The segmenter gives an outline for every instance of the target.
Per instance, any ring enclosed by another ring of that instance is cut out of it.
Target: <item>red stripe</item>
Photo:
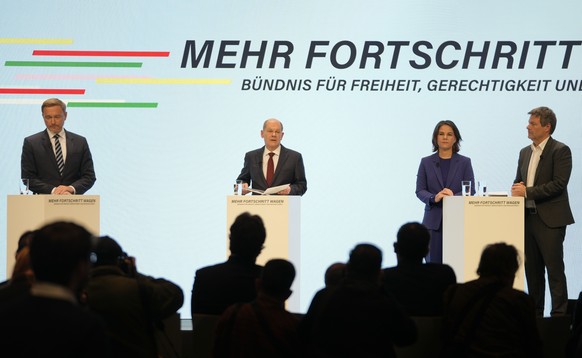
[[[33,56],[106,56],[129,57],[168,57],[171,52],[141,51],[86,51],[64,50],[33,50]]]
[[[42,89],[20,88],[0,88],[0,94],[62,94],[81,95],[85,94],[85,89]]]

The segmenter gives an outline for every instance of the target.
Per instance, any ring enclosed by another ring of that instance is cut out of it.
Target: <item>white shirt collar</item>
[[[275,150],[271,151],[265,146],[264,151],[263,157],[268,156],[268,153],[272,153],[271,152],[275,153],[275,156],[280,156],[281,146],[279,145]]]
[[[38,282],[38,281],[32,284],[31,291],[30,291],[33,296],[43,297],[63,300],[68,301],[72,303],[77,304],[77,300],[75,296],[71,290],[63,286],[48,282]]]
[[[58,133],[61,138],[66,138],[65,133],[64,127],[59,133]],[[47,132],[48,132],[50,138],[52,139],[56,133],[54,133],[47,128]]]
[[[532,142],[530,146],[532,150],[533,151],[540,150],[538,151],[543,151],[550,137],[549,136],[536,147],[533,142]]]

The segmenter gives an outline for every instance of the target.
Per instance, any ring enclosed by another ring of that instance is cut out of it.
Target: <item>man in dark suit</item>
[[[436,263],[429,263],[423,264],[423,258],[427,255],[429,248],[430,233],[425,226],[417,222],[403,224],[397,234],[397,240],[394,244],[394,250],[397,255],[398,263],[396,267],[387,268],[383,270],[382,281],[384,289],[390,294],[392,294],[407,312],[410,316],[440,316],[443,312],[443,294],[448,287],[456,283],[456,276],[452,268],[446,264]]]
[[[351,251],[347,267],[346,277],[335,287],[327,287],[317,292],[312,301],[309,308],[300,325],[300,333],[305,342],[309,357],[396,357],[394,346],[406,346],[414,343],[417,337],[417,330],[413,321],[403,310],[393,297],[384,293],[380,286],[382,251],[372,244],[359,244]]]
[[[226,262],[202,268],[196,271],[192,292],[191,307],[192,314],[222,314],[227,307],[233,304],[241,302],[250,302],[256,298],[255,281],[261,276],[262,266],[256,264],[256,259],[262,250],[266,235],[266,231],[262,219],[257,215],[252,215],[246,212],[239,215],[230,227],[229,246],[231,254]]]
[[[217,358],[226,357],[300,357],[300,344],[297,330],[299,323],[299,318],[285,309],[285,302],[292,293],[290,288],[295,276],[295,269],[292,263],[283,259],[272,259],[266,263],[260,278],[256,280],[257,298],[252,302],[230,306],[221,316],[217,325],[213,353],[213,357]]]
[[[240,174],[236,180],[243,180],[243,193],[247,193],[247,189],[250,185],[254,189],[263,190],[281,185],[290,184],[288,187],[278,192],[279,195],[303,195],[307,189],[307,185],[302,155],[298,152],[288,149],[281,145],[281,141],[284,135],[282,123],[276,119],[268,119],[264,123],[261,135],[265,143],[264,147],[246,153],[243,167]]]
[[[79,293],[87,281],[90,264],[89,260],[91,251],[91,234],[81,226],[67,222],[56,222],[45,226],[34,232],[30,247],[30,259],[35,278],[29,293],[25,294],[20,298],[6,303],[0,301],[0,343],[4,356],[23,357],[90,357],[101,358],[110,356],[109,343],[104,324],[99,317],[80,306],[78,302]]]
[[[535,302],[537,315],[542,317],[544,309],[545,285],[545,270],[547,269],[552,302],[551,315],[565,315],[568,301],[567,287],[563,257],[563,242],[565,238],[566,226],[575,222],[569,204],[567,188],[572,169],[572,157],[570,147],[553,139],[551,135],[555,129],[557,120],[553,111],[546,107],[539,107],[529,111],[528,137],[533,143],[520,151],[517,172],[511,195],[525,197],[526,202],[525,225],[525,268],[528,290]]]
[[[106,323],[108,336],[111,337],[112,353],[114,357],[150,358],[160,356],[164,356],[161,343],[156,348],[155,331],[164,332],[162,321],[176,313],[183,303],[184,299],[182,289],[166,279],[147,276],[138,272],[135,263],[135,258],[127,256],[119,244],[112,238],[105,236],[98,239],[93,249],[94,261],[86,291],[87,295],[87,307],[93,312],[99,315]]]
[[[42,115],[47,129],[24,139],[21,160],[21,177],[29,180],[30,190],[38,194],[82,194],[91,188],[96,180],[91,153],[86,138],[63,129],[67,115],[65,103],[58,99],[52,98],[45,100],[41,107]]]

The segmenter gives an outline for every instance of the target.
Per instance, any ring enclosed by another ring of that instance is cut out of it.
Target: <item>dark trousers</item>
[[[442,225],[440,230],[430,230],[430,234],[429,251],[428,255],[425,258],[426,262],[435,263],[443,263],[442,254],[442,249],[443,245],[442,236]]]
[[[525,270],[529,295],[533,298],[536,308],[536,315],[543,316],[545,301],[545,272],[547,269],[548,280],[552,302],[551,311],[551,315],[561,315],[566,314],[568,301],[567,286],[563,256],[563,243],[566,231],[566,227],[554,228],[550,228],[542,221],[538,214],[526,212],[525,221]]]

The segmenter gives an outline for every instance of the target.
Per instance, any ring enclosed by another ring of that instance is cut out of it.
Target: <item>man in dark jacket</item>
[[[107,330],[112,342],[113,357],[134,357],[153,358],[157,357],[157,349],[154,337],[154,330],[164,328],[160,326],[162,320],[172,315],[182,306],[184,298],[181,288],[168,280],[146,276],[138,273],[135,264],[135,259],[126,255],[118,243],[109,236],[98,238],[94,250],[94,262],[86,292],[88,307],[103,318],[107,325]]]
[[[247,212],[239,215],[230,228],[230,257],[226,262],[202,268],[196,271],[192,293],[191,310],[192,314],[222,314],[227,307],[235,303],[253,301],[256,297],[255,280],[260,277],[262,266],[256,265],[256,259],[262,250],[266,235],[266,231],[262,219],[257,215],[252,215]]]

